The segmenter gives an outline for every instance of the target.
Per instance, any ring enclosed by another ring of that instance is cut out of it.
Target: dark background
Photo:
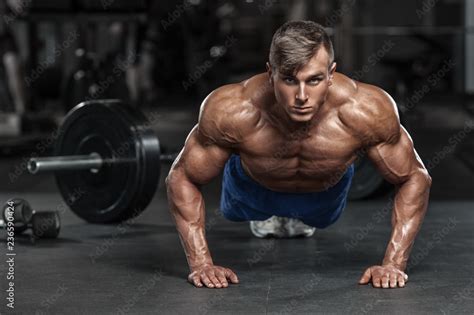
[[[34,180],[25,174],[25,160],[34,153],[41,155],[51,154],[54,132],[67,111],[83,100],[111,98],[120,98],[145,112],[158,113],[161,117],[153,127],[168,151],[180,150],[187,133],[196,121],[200,103],[213,89],[226,83],[237,82],[264,71],[273,32],[284,22],[293,19],[311,19],[325,26],[333,41],[339,71],[357,80],[378,85],[391,94],[397,102],[402,123],[412,136],[418,151],[434,179],[432,198],[473,198],[473,147],[472,124],[474,81],[474,6],[470,1],[377,1],[373,0],[317,1],[277,1],[273,0],[221,1],[190,0],[180,1],[1,1],[2,16],[0,38],[3,61],[0,65],[0,94],[2,117],[0,133],[2,165],[8,178],[3,184],[5,190],[33,189]],[[359,196],[376,197],[375,186],[382,185],[378,178],[377,183]],[[11,163],[12,158],[20,159],[20,163]],[[371,169],[371,177],[378,176]],[[368,182],[365,177],[359,181]]]

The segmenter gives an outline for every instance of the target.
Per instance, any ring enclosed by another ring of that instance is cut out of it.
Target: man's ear
[[[335,63],[337,62],[333,62],[331,66],[330,65],[329,74],[329,82],[330,86],[332,84],[333,76],[335,72],[337,64]]]
[[[269,81],[272,85],[273,83],[273,73],[272,68],[269,62],[266,62],[266,65],[267,73],[269,77]]]

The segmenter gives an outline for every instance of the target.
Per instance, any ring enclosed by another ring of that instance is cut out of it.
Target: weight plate
[[[99,170],[86,170],[62,171],[56,172],[56,180],[60,191],[70,208],[79,216],[89,222],[96,223],[108,223],[122,221],[135,216],[142,212],[150,202],[158,185],[160,173],[160,150],[158,138],[149,127],[143,114],[118,100],[95,100],[81,103],[72,109],[67,115],[64,122],[60,127],[59,134],[55,147],[55,155],[59,156],[97,153],[104,159],[104,163]]]

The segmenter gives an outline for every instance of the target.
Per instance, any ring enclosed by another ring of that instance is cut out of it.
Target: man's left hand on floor
[[[408,275],[395,267],[390,265],[380,266],[375,265],[370,267],[365,271],[363,275],[359,281],[359,284],[367,284],[371,282],[373,287],[380,288],[391,288],[404,287],[408,279]]]

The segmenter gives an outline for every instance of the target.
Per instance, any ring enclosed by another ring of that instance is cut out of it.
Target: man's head
[[[330,38],[321,25],[311,21],[293,21],[283,24],[275,33],[272,40],[267,68],[278,104],[282,106],[293,121],[303,122],[311,120],[325,100],[328,92],[336,66],[332,44]]]

